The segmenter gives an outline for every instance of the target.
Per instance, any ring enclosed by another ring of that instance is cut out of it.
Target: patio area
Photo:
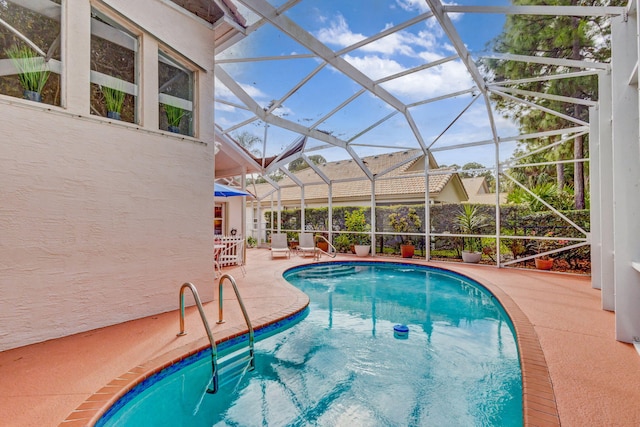
[[[504,269],[474,265],[432,262],[427,264],[445,268],[464,274],[488,286],[504,304],[514,319],[519,334],[522,356],[527,366],[525,373],[525,425],[599,426],[640,426],[640,406],[633,403],[640,401],[640,357],[632,345],[616,341],[614,335],[614,314],[600,309],[600,291],[592,289],[589,277]],[[3,424],[14,426],[89,426],[101,407],[121,393],[123,387],[153,369],[207,344],[206,335],[194,306],[186,310],[186,337],[176,337],[179,328],[178,315],[176,311],[19,348],[0,353],[0,375],[3,387],[0,391],[0,411]],[[244,278],[237,266],[222,269],[234,276],[251,317],[259,325],[281,318],[304,307],[307,302],[306,296],[286,283],[280,275],[286,268],[304,263],[313,263],[313,259],[297,257],[272,259],[268,249],[247,249],[247,273]],[[242,318],[230,288],[225,288],[225,324],[217,325],[217,301],[204,304],[216,340],[242,332]],[[337,259],[357,259],[353,256],[339,255]],[[176,304],[179,286],[176,282]],[[554,394],[547,393],[551,386]],[[387,258],[365,258],[379,260]]]

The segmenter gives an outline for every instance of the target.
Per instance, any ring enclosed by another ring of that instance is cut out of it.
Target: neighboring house
[[[329,192],[331,192],[332,206],[371,206],[372,185],[354,160],[341,160],[316,166],[320,174],[310,167],[294,173],[294,178],[304,184],[304,190],[289,176],[276,183],[280,189],[280,205],[282,209],[299,208],[304,199],[304,206],[308,208],[329,206]],[[378,177],[375,182],[375,197],[377,205],[388,204],[425,203],[426,184],[424,176],[425,166],[425,157],[420,150],[406,150],[361,158],[367,167]],[[450,172],[445,168],[440,169],[431,156],[429,166],[434,175],[429,175],[429,199],[431,203],[459,203],[468,199],[466,191],[458,174]],[[263,212],[272,208],[277,209],[278,191],[273,185],[266,183],[247,187],[257,196],[257,200],[248,204],[247,218],[255,234],[258,229],[257,222],[264,224]],[[332,182],[331,191],[321,175]],[[261,225],[260,230],[265,230]]]
[[[365,157],[361,159],[375,175],[385,171],[384,176],[376,179],[375,190],[376,204],[412,203],[424,203],[426,187],[424,176],[424,157],[419,150],[410,150]],[[343,160],[317,165],[319,171],[333,182],[331,190],[333,206],[369,206],[371,202],[371,184],[354,160]],[[429,166],[432,172],[446,172],[429,176],[429,199],[434,203],[458,203],[468,198],[461,180],[456,173],[446,173],[448,169],[439,169],[432,158]],[[306,207],[319,207],[328,205],[329,187],[312,168],[306,168],[293,174],[295,178],[304,184],[304,202]],[[277,182],[280,189],[280,199],[283,207],[300,207],[302,194],[299,186],[289,176]],[[249,187],[262,202],[262,206],[267,207],[271,204],[271,195],[277,200],[277,192],[271,184],[264,183]]]
[[[475,204],[495,204],[496,200],[496,194],[490,192],[487,181],[485,177],[474,177],[470,178],[462,178],[462,182],[469,197],[466,203]],[[499,203],[502,204],[506,203],[507,195],[506,193],[499,193]]]
[[[33,41],[41,51],[52,55],[49,61],[51,75],[39,102],[23,99],[15,66],[4,54],[0,55],[0,114],[5,125],[0,150],[0,168],[3,174],[0,209],[1,238],[0,321],[7,333],[0,333],[0,351],[176,309],[180,284],[188,280],[196,284],[204,301],[213,299],[212,234],[215,139],[213,122],[214,51],[241,38],[243,21],[230,2],[142,0],[64,1],[35,0],[27,2],[3,2],[0,8],[0,53],[25,38]],[[108,86],[127,93],[120,120],[107,117],[104,95]],[[170,107],[178,107],[186,115],[171,128],[167,113]],[[121,60],[116,67],[109,65],[109,53]],[[23,32],[19,38],[11,29]]]

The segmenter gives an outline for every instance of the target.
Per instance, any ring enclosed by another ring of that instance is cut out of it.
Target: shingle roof
[[[385,174],[383,178],[376,181],[376,198],[380,201],[398,199],[417,198],[424,197],[425,191],[425,179],[420,176],[411,176],[424,172],[424,156],[422,155],[408,162],[406,161],[422,152],[419,150],[410,150],[365,157],[362,159],[375,176],[405,161],[403,165]],[[371,193],[371,184],[354,160],[342,160],[318,165],[318,169],[334,183],[332,187],[332,199],[336,201],[343,200],[369,200]],[[312,168],[306,168],[294,174],[296,178],[305,184],[304,191],[305,201],[322,201],[328,199],[328,187]],[[277,183],[282,187],[281,194],[281,200],[285,203],[289,201],[299,203],[300,199],[300,189],[288,176]],[[446,174],[430,175],[429,180],[429,190],[432,197],[440,193],[452,177],[454,173]],[[257,184],[255,190],[259,199],[274,189],[270,184]],[[360,181],[336,182],[356,178],[366,178]],[[390,177],[400,177],[396,179],[382,179]],[[308,185],[312,183],[320,185]]]

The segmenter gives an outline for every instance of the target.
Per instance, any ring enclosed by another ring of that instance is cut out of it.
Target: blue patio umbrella
[[[254,197],[252,194],[243,190],[217,183],[214,183],[214,197],[226,197],[243,196]]]

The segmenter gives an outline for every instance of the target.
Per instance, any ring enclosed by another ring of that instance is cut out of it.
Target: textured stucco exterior
[[[212,239],[214,163],[213,108],[210,102],[199,102],[196,119],[198,125],[195,139],[157,130],[157,74],[154,70],[159,42],[206,69],[198,70],[196,100],[213,99],[213,29],[204,25],[188,21],[187,15],[159,1],[146,0],[133,2],[111,1],[130,22],[141,21],[144,25],[141,76],[141,115],[139,124],[124,123],[89,115],[88,88],[73,88],[74,84],[88,85],[88,51],[81,50],[67,56],[66,66],[77,79],[68,81],[66,105],[61,107],[40,104],[0,95],[0,114],[3,118],[3,133],[0,150],[0,311],[0,351],[176,309],[180,284],[188,280],[197,285],[202,300],[213,299]],[[68,47],[82,45],[80,30],[89,31],[89,1],[69,0],[64,21],[74,30],[72,34],[62,29]],[[164,15],[162,19],[141,18],[153,11]],[[164,29],[169,21],[180,25],[180,31]],[[166,37],[160,41],[153,34]],[[86,63],[84,71],[76,69]]]

